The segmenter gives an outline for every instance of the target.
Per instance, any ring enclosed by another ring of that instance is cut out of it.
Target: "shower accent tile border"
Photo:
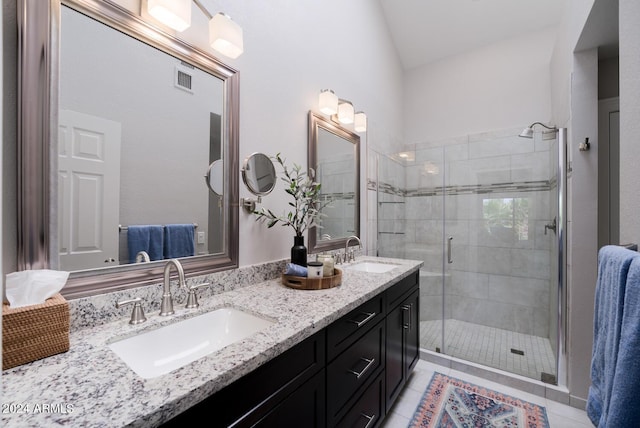
[[[556,179],[548,180],[509,182],[486,184],[464,185],[456,185],[433,187],[427,187],[415,189],[402,189],[384,182],[378,183],[370,179],[368,180],[368,190],[377,190],[382,193],[395,196],[406,197],[445,196],[476,194],[506,193],[515,192],[527,192],[550,191],[556,187]]]

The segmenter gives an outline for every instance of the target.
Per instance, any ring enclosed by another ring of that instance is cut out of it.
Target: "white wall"
[[[640,105],[640,28],[638,24],[640,20],[640,3],[636,0],[619,0],[619,20],[620,36],[619,40],[620,58],[620,236],[621,242],[631,242],[640,243],[640,169],[637,164],[640,159]]]
[[[593,328],[584,328],[593,325],[595,287],[597,279],[597,258],[598,244],[597,240],[598,206],[597,190],[598,182],[598,98],[597,94],[598,80],[598,57],[597,48],[575,53],[573,70],[571,94],[571,120],[568,153],[571,160],[572,170],[568,178],[568,247],[567,269],[570,273],[568,280],[569,284],[568,303],[568,354],[570,363],[568,369],[568,383],[571,394],[575,399],[586,399],[588,394],[593,332]],[[591,150],[582,152],[578,148],[579,143],[587,137],[591,140]]]
[[[424,141],[528,125],[534,121],[548,122],[551,117],[550,82],[549,67],[556,30],[549,29],[504,41],[408,71],[405,76],[405,143],[418,143]]]
[[[570,104],[571,76],[573,65],[573,52],[595,0],[567,0],[565,9],[557,33],[551,61],[551,78],[552,120],[558,127],[568,127],[571,109]]]

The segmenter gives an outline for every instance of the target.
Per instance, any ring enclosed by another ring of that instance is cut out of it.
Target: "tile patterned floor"
[[[510,387],[459,371],[420,360],[417,364],[410,378],[408,383],[382,425],[383,428],[406,428],[411,421],[413,415],[432,376],[435,371],[486,387],[545,407],[551,428],[594,428],[587,417],[586,412],[542,397],[518,390]]]
[[[540,381],[542,372],[555,375],[555,360],[549,339],[475,324],[447,318],[445,322],[445,347],[447,355],[535,379]],[[420,321],[421,348],[434,351],[441,346],[441,321]],[[512,348],[523,351],[524,355],[515,354],[511,352]]]

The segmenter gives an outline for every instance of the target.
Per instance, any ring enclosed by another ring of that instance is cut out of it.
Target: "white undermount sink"
[[[170,372],[224,347],[245,338],[266,328],[275,322],[231,307],[226,307],[171,324],[112,343],[108,346],[133,370],[144,379],[153,378]]]
[[[395,268],[400,265],[395,264],[385,263],[371,262],[367,261],[365,262],[361,262],[347,267],[347,269],[373,273],[384,273],[389,271]]]

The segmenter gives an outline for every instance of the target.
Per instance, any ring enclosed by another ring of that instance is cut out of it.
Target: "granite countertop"
[[[129,310],[120,320],[71,332],[68,352],[7,370],[2,373],[2,427],[81,426],[85,427],[156,426],[182,412],[323,328],[387,288],[398,280],[419,269],[422,261],[368,257],[359,257],[355,263],[367,260],[399,264],[397,268],[385,273],[366,273],[339,266],[343,272],[342,285],[328,290],[301,291],[285,287],[279,279],[261,282],[201,299],[199,308],[189,311],[176,303],[174,316],[161,317],[156,313],[147,313],[148,322],[135,326],[129,324]],[[276,320],[274,324],[255,334],[165,375],[145,380],[131,370],[107,345],[113,341],[225,306],[229,306]]]

